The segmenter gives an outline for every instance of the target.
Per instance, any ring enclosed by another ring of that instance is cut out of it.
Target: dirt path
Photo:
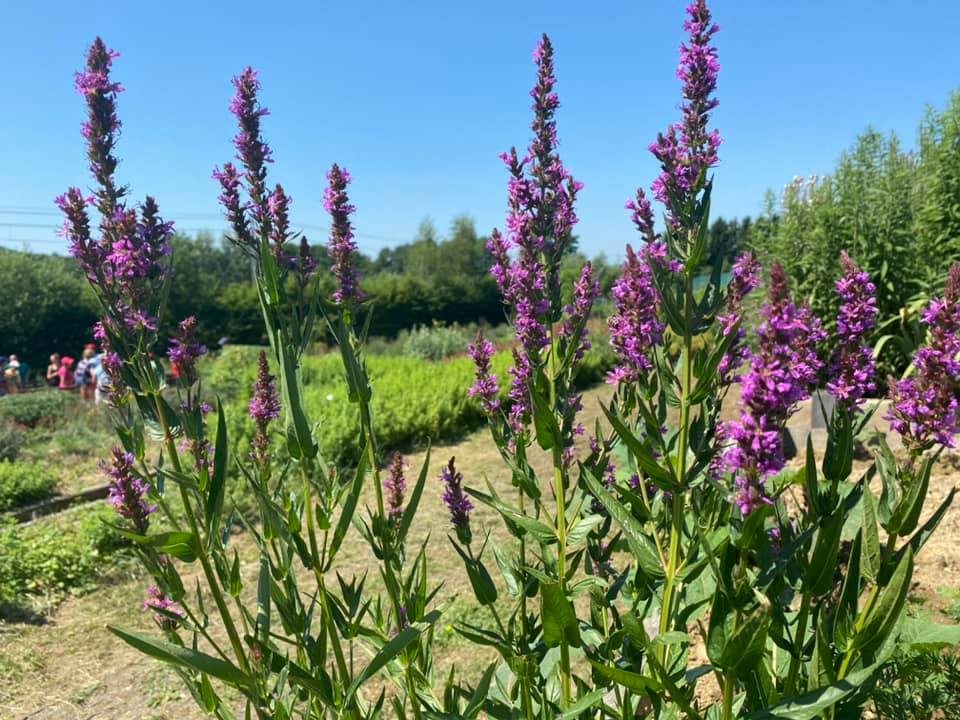
[[[192,720],[204,717],[170,669],[135,652],[108,633],[107,624],[151,632],[152,620],[139,610],[147,579],[116,570],[101,588],[85,596],[66,601],[42,625],[0,624],[0,720]],[[411,548],[427,539],[432,576],[445,582],[444,596],[457,593],[462,597],[450,612],[453,619],[483,620],[472,616],[472,599],[460,563],[445,540],[449,520],[442,507],[437,477],[441,465],[454,455],[468,485],[482,486],[485,478],[503,492],[509,488],[509,475],[485,431],[479,431],[456,443],[437,446],[432,454],[429,484],[410,538]],[[913,591],[914,611],[928,613],[939,622],[948,622],[943,613],[959,597],[960,580],[960,509],[953,507],[918,560]],[[450,630],[447,623],[437,634],[438,678],[452,662],[467,669],[480,667],[484,659]],[[932,479],[927,504],[929,514],[951,489],[960,482],[956,455],[945,457]],[[370,567],[369,550],[352,529],[336,569],[346,576]],[[611,391],[603,386],[585,393],[584,424],[590,429],[600,414],[598,400],[608,400]],[[489,529],[495,540],[505,538],[498,518],[486,508],[477,508],[473,522],[476,533]],[[409,474],[415,477],[425,456],[423,451],[409,455]],[[237,542],[247,560],[254,558],[249,542],[240,535]],[[548,460],[539,456],[535,464],[545,473]],[[248,562],[244,575],[253,575],[254,565]]]

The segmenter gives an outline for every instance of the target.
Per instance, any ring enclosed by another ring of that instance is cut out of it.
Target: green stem
[[[370,411],[368,404],[361,400],[361,421],[368,449],[368,455],[375,486],[378,516],[381,525],[385,526],[387,521],[384,502],[383,493]],[[395,591],[399,586],[386,548],[384,546],[384,570],[387,577],[388,593],[391,597],[397,629],[402,628],[402,605]],[[414,679],[408,658],[404,673],[407,689],[407,693],[415,720],[421,720],[421,710]]]
[[[724,676],[722,706],[721,720],[731,720],[732,716],[733,697],[735,688],[735,681],[733,673],[726,673]]]
[[[209,560],[206,544],[201,534],[187,489],[183,483],[178,483],[182,500],[191,531],[197,542],[197,553],[206,579],[242,671],[252,677],[244,648],[236,628],[231,614],[223,598],[223,593]],[[158,392],[154,398],[167,450],[175,471],[182,472],[182,468],[166,414]]]
[[[557,505],[556,522],[556,530],[558,541],[558,578],[561,593],[566,597],[566,557],[567,539],[565,482],[561,448],[554,446],[552,455],[554,476],[554,485]],[[572,702],[571,670],[568,644],[565,635],[560,640],[560,654],[561,708],[566,709]],[[552,323],[549,331],[551,337],[548,375],[551,412],[557,414],[556,369],[556,345],[554,328]],[[558,424],[562,419],[557,417]]]
[[[520,677],[520,687],[523,716],[529,720],[533,720],[532,700],[526,663],[529,651],[528,642],[528,631],[526,580],[525,536],[521,535],[520,540],[520,566],[519,570],[520,576],[520,592],[521,634],[519,646],[523,660],[522,671]],[[519,507],[519,512],[525,516],[524,490],[518,487]]]
[[[682,357],[682,368],[680,406],[680,424],[676,462],[677,472],[677,482],[682,488],[673,494],[669,552],[668,563],[660,616],[659,631],[662,635],[670,630],[672,623],[678,573],[680,565],[680,541],[684,527],[685,495],[683,489],[687,468],[690,416],[690,397],[692,390],[692,336],[691,332],[693,295],[692,290],[692,279],[687,275],[686,282],[685,317]],[[665,662],[667,647],[662,645],[658,650],[661,662]]]

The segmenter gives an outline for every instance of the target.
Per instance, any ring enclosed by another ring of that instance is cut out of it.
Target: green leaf
[[[534,387],[530,393],[537,441],[542,450],[546,451],[561,446],[562,440],[559,426],[554,412],[545,398]]]
[[[559,585],[555,583],[541,583],[541,614],[544,645],[549,648],[558,647],[565,638],[568,645],[575,647],[580,646],[580,637],[579,626],[573,606]]]
[[[206,521],[209,541],[212,545],[219,538],[219,525],[223,507],[228,461],[228,449],[227,426],[221,401],[218,397],[217,404],[218,421],[215,444],[213,473],[206,502]]]
[[[915,652],[925,652],[938,651],[960,645],[960,625],[943,625],[932,623],[925,619],[905,617],[902,622],[898,644],[902,647],[906,647]]]
[[[650,692],[660,692],[664,687],[654,678],[642,675],[590,659],[590,663],[599,674],[612,681],[636,693],[644,695]]]
[[[342,507],[341,513],[331,538],[326,567],[327,571],[331,568],[335,557],[342,544],[353,518],[362,489],[368,461],[368,454],[367,443],[365,442],[362,449],[353,481]]]
[[[630,450],[639,466],[651,479],[659,487],[671,491],[676,491],[679,487],[671,473],[660,466],[649,450],[627,427],[616,414],[607,407],[601,404],[601,408],[616,433]]]
[[[252,682],[240,669],[225,661],[200,652],[136,633],[132,633],[112,627],[107,627],[112,633],[139,651],[161,661],[183,667],[212,676],[232,686],[240,688],[253,688]]]
[[[479,558],[473,558],[467,555],[452,538],[448,537],[452,546],[462,559],[476,599],[482,605],[489,605],[496,602],[498,595],[496,587],[490,575],[485,566]]]
[[[907,535],[916,529],[926,499],[932,467],[935,457],[931,456],[926,458],[921,467],[919,476],[914,479],[896,512],[897,520],[897,533],[901,535]]]
[[[875,580],[880,570],[881,558],[881,551],[876,512],[876,503],[872,493],[869,488],[864,488],[862,501],[863,503],[861,571],[864,577],[870,580]]]
[[[499,512],[504,519],[528,532],[537,542],[544,544],[552,544],[558,541],[555,529],[525,514],[501,501],[497,498],[470,487],[464,487],[465,491],[474,498]]]
[[[815,720],[823,717],[825,711],[861,689],[880,666],[875,665],[850,674],[846,679],[802,695],[786,699],[771,708],[758,710],[746,716],[746,720]]]
[[[401,540],[405,538],[415,516],[425,485],[428,474],[431,454],[431,447],[428,441],[424,460],[416,484],[412,490],[408,504],[402,515],[398,530],[398,535]]]
[[[643,528],[626,507],[611,495],[609,489],[583,467],[582,475],[592,493],[622,529],[632,552],[643,570],[651,577],[663,577],[664,571],[653,541],[648,537]]]
[[[907,551],[898,564],[888,584],[882,589],[863,626],[856,639],[857,646],[864,649],[864,652],[870,654],[882,645],[898,621],[907,597],[913,572],[913,553],[908,544]]]
[[[602,700],[606,692],[606,688],[600,688],[582,696],[574,703],[567,708],[563,713],[558,716],[560,720],[574,720],[580,717],[583,712],[594,707],[598,702]]]
[[[158,533],[150,535],[141,535],[108,523],[107,524],[112,530],[123,537],[141,545],[155,548],[158,552],[167,554],[188,563],[196,560],[198,548],[196,538],[192,533],[184,531]]]
[[[806,447],[806,456],[804,482],[805,494],[810,508],[811,520],[815,521],[818,517],[820,512],[819,480],[819,474],[816,465],[816,460],[812,440],[812,433],[808,433]]]
[[[363,683],[372,677],[420,637],[422,633],[435,623],[442,615],[442,610],[434,610],[425,616],[423,620],[412,624],[403,630],[386,643],[375,655],[370,662],[355,678],[347,690],[346,699],[352,698]]]
[[[804,585],[807,592],[813,595],[821,595],[829,591],[832,585],[836,567],[841,534],[844,522],[844,513],[842,506],[835,509],[829,517],[823,519],[806,575]]]
[[[497,669],[497,663],[491,663],[485,671],[473,692],[462,716],[464,718],[475,718],[483,708],[484,703],[488,697],[490,684],[494,674]]]

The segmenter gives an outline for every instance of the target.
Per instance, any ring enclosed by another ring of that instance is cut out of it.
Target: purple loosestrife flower
[[[269,446],[268,427],[270,422],[279,418],[280,414],[280,402],[275,386],[274,377],[270,374],[266,354],[261,350],[258,360],[258,372],[254,387],[254,392],[249,403],[249,413],[256,425],[256,433],[252,444],[253,448],[251,454],[254,460],[262,465],[267,462],[267,454]]]
[[[442,469],[441,476],[445,489],[443,496],[443,500],[449,511],[451,519],[451,525],[455,529],[459,539],[466,544],[470,544],[471,534],[469,522],[469,515],[473,508],[471,501],[463,492],[462,484],[463,476],[455,467],[455,458],[451,457],[450,461]]]
[[[654,218],[651,204],[642,189],[638,188],[636,194],[636,198],[628,201],[625,205],[626,209],[631,211],[631,219],[645,241],[648,245],[654,243],[657,237],[654,228]]]
[[[723,437],[733,443],[724,456],[726,467],[734,474],[736,503],[742,514],[747,516],[762,504],[769,501],[764,489],[765,479],[783,469],[784,461],[781,434],[783,427],[799,402],[807,398],[823,366],[815,348],[825,337],[818,319],[813,316],[808,307],[795,305],[790,298],[787,278],[781,266],[776,263],[771,270],[770,301],[761,311],[764,321],[758,330],[759,350],[751,356],[750,370],[742,379],[742,409],[739,421],[727,423],[723,429]]]
[[[207,348],[196,340],[197,320],[195,316],[190,316],[181,322],[178,327],[178,333],[171,341],[168,357],[177,376],[184,385],[189,386],[197,381],[196,362],[199,358],[207,353]]]
[[[746,296],[760,284],[760,263],[752,252],[741,254],[733,266],[731,279],[727,288],[725,311],[717,316],[724,337],[729,336],[732,332],[736,333],[726,353],[719,364],[718,369],[721,385],[727,385],[740,377],[733,375],[749,357],[749,349],[743,344],[747,332],[741,327],[736,327],[742,318],[743,302]]]
[[[118,162],[113,153],[122,125],[117,115],[116,106],[117,95],[123,91],[121,84],[111,81],[110,72],[113,60],[120,54],[108,48],[99,36],[89,48],[85,69],[76,74],[75,86],[78,92],[84,96],[88,109],[88,118],[82,127],[82,133],[88,144],[87,151],[91,171],[99,187],[95,192],[99,209],[105,218],[112,216],[127,191],[126,187],[116,185],[114,175]]]
[[[387,478],[383,482],[383,486],[386,491],[388,512],[390,521],[394,523],[398,523],[403,513],[404,493],[406,489],[406,481],[404,475],[404,461],[401,453],[396,452],[390,465]]]
[[[135,460],[133,454],[114,447],[110,463],[102,462],[101,467],[110,479],[108,502],[115,507],[120,516],[131,521],[136,532],[144,535],[149,527],[149,515],[156,511],[157,507],[148,505],[144,498],[150,486],[135,474],[133,468]]]
[[[338,287],[333,296],[334,302],[339,305],[350,305],[362,301],[365,297],[359,286],[359,279],[354,263],[354,254],[357,250],[350,218],[356,208],[348,201],[347,186],[351,181],[351,175],[335,163],[327,175],[329,184],[324,195],[324,206],[331,217],[331,232],[328,247],[329,254],[332,261],[332,271],[338,282]]]
[[[170,599],[156,586],[150,586],[147,591],[147,597],[143,604],[143,610],[147,611],[151,610],[155,611],[160,610],[180,617],[184,617],[184,613],[181,607],[177,603]],[[178,627],[178,623],[168,616],[154,611],[154,620],[159,624],[162,629],[170,631],[174,630]]]
[[[839,346],[833,362],[832,378],[827,384],[828,389],[842,405],[852,412],[859,410],[863,398],[876,390],[875,377],[876,367],[872,348],[865,344],[866,337],[875,326],[878,312],[876,301],[876,287],[870,280],[869,274],[859,269],[844,250],[841,256],[843,276],[835,285],[842,302],[837,319],[837,330]]]
[[[929,327],[928,344],[917,352],[913,364],[916,372],[913,376],[897,382],[890,381],[892,404],[887,416],[892,428],[901,435],[907,448],[915,455],[938,445],[950,448],[955,447],[955,437],[960,430],[957,398],[960,393],[960,329],[960,264],[955,264],[950,270],[944,297],[932,299],[921,320]]]
[[[708,169],[716,165],[718,161],[717,151],[722,140],[717,132],[708,130],[709,114],[719,103],[713,96],[720,68],[715,47],[711,45],[712,37],[720,28],[712,22],[706,0],[697,0],[686,7],[688,17],[683,26],[688,35],[688,42],[681,45],[677,76],[683,84],[682,122],[671,126],[648,148],[661,164],[661,173],[652,186],[655,197],[670,210],[670,222],[676,225],[676,209],[685,207],[697,192],[703,187]]]
[[[586,323],[590,316],[594,302],[601,294],[600,283],[594,279],[592,265],[588,262],[582,268],[580,278],[576,281],[573,291],[573,302],[564,308],[567,316],[560,334],[576,344],[575,358],[578,362],[591,347],[586,335]]]
[[[468,345],[468,352],[475,365],[475,383],[468,391],[468,395],[479,399],[483,410],[489,415],[496,413],[500,406],[498,378],[491,371],[491,362],[495,351],[494,344],[484,338],[482,332],[478,331],[475,341]]]
[[[301,287],[305,287],[309,281],[317,272],[317,265],[308,241],[306,237],[301,237],[299,247],[297,262],[297,276]]]
[[[278,183],[268,199],[268,208],[270,216],[270,232],[269,237],[273,254],[279,267],[286,266],[285,246],[289,238],[289,207],[292,200],[285,192],[282,186]]]
[[[245,176],[249,197],[249,209],[260,227],[261,234],[265,236],[269,234],[270,224],[269,200],[270,196],[266,183],[266,164],[272,162],[272,152],[261,136],[260,122],[262,117],[269,115],[269,111],[260,105],[257,95],[260,88],[257,71],[248,66],[241,74],[233,79],[235,94],[230,106],[230,110],[236,118],[239,126],[238,132],[234,139],[237,156],[245,169]]]
[[[245,210],[241,197],[241,179],[236,167],[233,163],[227,162],[222,169],[215,167],[212,176],[221,185],[221,193],[218,199],[225,212],[228,221],[232,226],[234,234],[233,241],[243,247],[250,247],[253,243]]]
[[[607,377],[611,384],[636,382],[641,374],[653,368],[649,353],[661,339],[664,327],[657,315],[659,300],[650,269],[648,248],[643,251],[643,256],[637,255],[629,244],[626,249],[627,255],[620,277],[612,287],[616,310],[608,322],[611,344],[620,363]]]

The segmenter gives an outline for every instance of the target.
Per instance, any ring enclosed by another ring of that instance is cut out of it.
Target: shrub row
[[[0,464],[0,512],[37,502],[51,496],[57,483],[57,477],[46,467],[29,463],[16,463],[3,460]]]
[[[74,408],[78,401],[76,396],[70,393],[53,390],[10,395],[0,397],[0,420],[5,420],[32,428],[64,417],[68,411]]]

